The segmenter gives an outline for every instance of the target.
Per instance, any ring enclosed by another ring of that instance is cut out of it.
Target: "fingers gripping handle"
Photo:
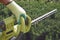
[[[28,15],[27,18],[25,21],[23,17],[21,17],[21,27],[20,28],[21,32],[26,33],[30,30],[31,26],[31,19]],[[26,24],[26,20],[28,21],[28,24]],[[29,20],[27,20],[27,19],[28,19]]]
[[[21,24],[20,28],[21,32],[25,33],[25,21],[23,17],[21,17]]]

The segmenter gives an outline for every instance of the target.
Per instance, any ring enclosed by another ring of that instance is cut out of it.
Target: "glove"
[[[9,4],[12,0],[0,0],[0,4],[1,3],[5,5]]]
[[[10,0],[0,0],[0,2],[7,6],[7,8],[9,8],[11,12],[15,15],[16,18],[18,23],[20,23],[20,20],[19,19],[22,15],[25,19],[26,18],[26,14],[25,10],[14,1]]]
[[[7,8],[9,8],[11,12],[15,15],[16,18],[18,23],[20,24],[20,18],[21,16],[25,18],[24,19],[26,18],[26,11],[19,5],[14,1],[12,1],[12,2],[7,5],[6,4]]]

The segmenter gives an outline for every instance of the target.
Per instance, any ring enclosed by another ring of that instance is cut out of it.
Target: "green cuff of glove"
[[[18,22],[17,20],[18,24],[21,24],[20,18],[23,17],[25,19],[26,19],[26,15],[25,14],[21,14],[19,17]]]

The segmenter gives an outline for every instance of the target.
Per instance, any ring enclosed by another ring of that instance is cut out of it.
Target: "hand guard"
[[[20,18],[21,20],[20,28],[21,32],[26,33],[30,30],[31,26],[31,19],[27,14],[25,21],[23,17]]]

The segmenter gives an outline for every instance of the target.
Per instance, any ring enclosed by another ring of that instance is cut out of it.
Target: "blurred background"
[[[37,24],[32,25],[30,32],[26,33],[23,38],[23,40],[60,40],[60,0],[13,0],[17,2],[17,4],[18,4],[25,9],[27,13],[32,19],[32,20],[50,11],[57,8],[58,9],[57,13],[53,15],[48,18],[45,19],[40,22],[36,23]],[[0,21],[12,15],[12,12],[7,8],[6,7],[6,6],[0,3]]]

